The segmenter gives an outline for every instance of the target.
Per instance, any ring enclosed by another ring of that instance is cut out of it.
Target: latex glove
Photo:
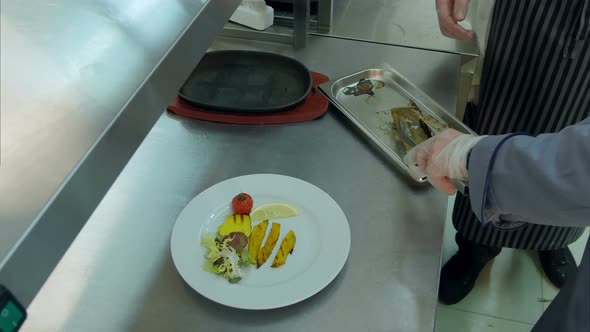
[[[467,156],[469,152],[484,136],[478,136],[463,134],[453,129],[449,129],[437,135],[418,145],[408,152],[406,159],[415,164],[426,174],[429,182],[438,189],[449,194],[454,194],[457,190],[450,180],[453,179],[464,182],[468,182],[467,163]]]
[[[436,0],[436,9],[439,23],[439,27],[443,35],[460,40],[469,40],[473,38],[473,32],[465,29],[457,23],[464,20],[467,14],[469,0]]]

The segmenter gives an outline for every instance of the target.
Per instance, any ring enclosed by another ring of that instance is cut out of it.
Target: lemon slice
[[[265,220],[269,220],[285,218],[296,216],[299,214],[296,208],[286,203],[265,203],[255,208],[251,211],[250,216],[252,222],[259,222]]]

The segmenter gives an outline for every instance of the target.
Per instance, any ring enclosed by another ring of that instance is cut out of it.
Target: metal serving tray
[[[428,178],[416,167],[408,167],[403,160],[405,153],[399,141],[396,137],[396,132],[390,110],[394,108],[408,105],[410,99],[416,104],[420,111],[431,116],[445,123],[450,127],[464,133],[474,134],[469,128],[455,117],[443,109],[440,105],[392,68],[386,69],[370,69],[319,85],[320,91],[328,97],[332,103],[381,149],[388,156],[395,162],[403,172],[417,182],[425,182]],[[352,94],[344,94],[347,90],[356,86],[362,78],[375,82],[379,81],[385,83],[382,87],[372,89],[373,95],[363,94],[356,96]]]

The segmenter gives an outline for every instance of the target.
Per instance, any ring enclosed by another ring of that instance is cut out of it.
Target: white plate
[[[281,175],[259,174],[233,178],[214,185],[201,193],[190,202],[180,214],[173,229],[171,240],[171,250],[174,263],[181,276],[191,287],[204,296],[216,302],[232,307],[246,309],[269,309],[282,307],[299,302],[317,293],[331,282],[338,274],[346,262],[350,248],[350,229],[344,213],[335,201],[325,192],[313,185],[298,179]],[[243,269],[244,277],[238,284],[231,284],[226,279],[203,270],[203,266],[207,249],[200,245],[201,236],[208,233],[215,233],[226,217],[231,213],[231,199],[240,192],[247,192],[254,198],[254,206],[269,202],[284,202],[294,205],[299,211],[300,215],[296,217],[274,220],[281,224],[281,235],[273,253],[265,264],[258,269],[253,265]],[[289,230],[294,230],[297,240],[292,255],[288,256],[286,264],[276,269],[270,266],[280,246],[280,242]]]

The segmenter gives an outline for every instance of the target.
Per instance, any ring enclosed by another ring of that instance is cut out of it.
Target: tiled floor
[[[437,316],[436,332],[452,332],[493,331],[512,332],[529,331],[543,311],[557,293],[557,289],[550,283],[543,273],[535,253],[521,250],[504,249],[498,257],[484,268],[472,292],[461,302],[452,306],[439,305]],[[454,198],[450,198],[445,229],[445,234],[443,256],[443,262],[447,261],[457,250],[454,238],[455,231],[451,222],[451,215]],[[583,236],[570,247],[579,264],[589,233],[588,228]]]

